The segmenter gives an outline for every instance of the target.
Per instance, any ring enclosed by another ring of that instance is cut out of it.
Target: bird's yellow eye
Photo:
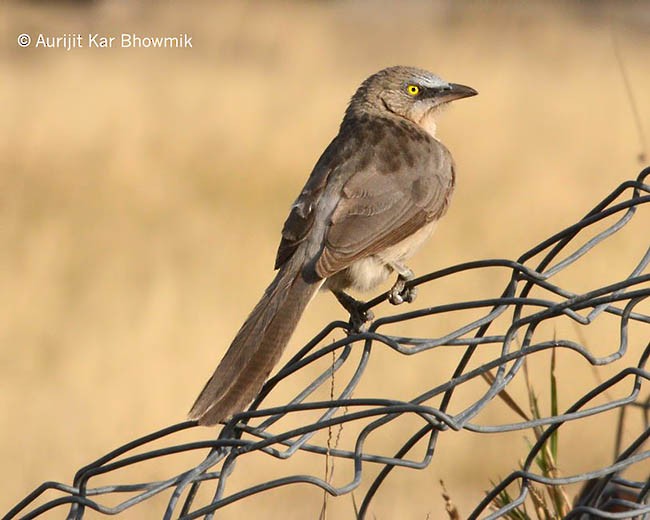
[[[417,96],[420,92],[420,87],[416,85],[412,84],[411,84],[407,86],[407,93],[412,96]]]

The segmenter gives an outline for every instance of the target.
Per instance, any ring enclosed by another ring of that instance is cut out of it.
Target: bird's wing
[[[315,210],[332,174],[344,160],[343,151],[347,149],[351,144],[339,134],[328,146],[319,159],[299,196],[293,204],[282,230],[282,238],[276,256],[275,269],[279,269],[283,265],[291,258],[298,247],[308,236],[314,224]]]
[[[342,188],[339,200],[331,216],[329,227],[325,234],[322,252],[315,265],[316,273],[319,277],[328,277],[344,269],[356,260],[372,255],[400,242],[428,223],[441,217],[446,210],[454,184],[453,162],[450,154],[441,143],[427,135],[416,134],[412,124],[395,124],[381,130],[381,139],[375,144],[358,150],[356,154],[367,155],[365,159],[347,162],[340,168],[355,168]],[[338,171],[338,175],[345,176],[345,172]],[[358,169],[359,163],[364,164],[363,168]]]

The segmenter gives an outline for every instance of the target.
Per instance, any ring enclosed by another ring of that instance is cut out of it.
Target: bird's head
[[[477,91],[470,87],[459,84],[446,82],[441,78],[425,70],[412,67],[396,66],[381,70],[365,80],[352,98],[348,112],[351,114],[360,110],[378,113],[388,112],[405,118],[421,126],[431,134],[435,136],[435,122],[434,117],[440,107],[454,100],[477,95]]]

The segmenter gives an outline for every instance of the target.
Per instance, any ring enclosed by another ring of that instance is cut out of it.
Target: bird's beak
[[[477,95],[479,93],[474,89],[465,85],[453,83],[449,83],[447,87],[442,90],[437,97],[444,103],[458,99],[460,99]]]

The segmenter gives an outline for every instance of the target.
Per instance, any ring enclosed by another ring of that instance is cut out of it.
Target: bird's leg
[[[339,302],[350,314],[350,322],[354,330],[361,331],[365,323],[374,319],[374,314],[370,309],[364,310],[363,307],[365,303],[354,298],[342,291],[332,291]]]
[[[390,290],[389,293],[388,298],[391,304],[398,305],[404,302],[412,303],[415,299],[417,294],[417,287],[406,287],[406,283],[414,278],[414,274],[412,270],[403,264],[397,262],[393,262],[389,264],[392,269],[398,273],[398,277],[396,282]]]

